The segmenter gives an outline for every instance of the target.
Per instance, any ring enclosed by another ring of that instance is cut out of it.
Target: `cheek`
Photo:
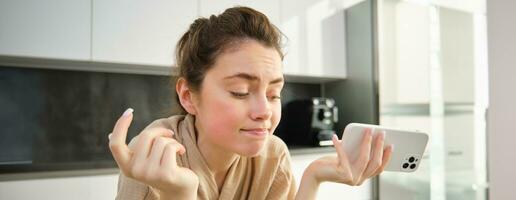
[[[241,125],[242,121],[245,117],[243,111],[243,109],[239,109],[230,99],[220,94],[209,94],[205,96],[212,99],[207,100],[203,110],[204,122],[206,130],[212,136],[216,139],[220,139],[225,138],[234,137]]]
[[[272,109],[273,109],[272,114],[271,120],[274,130],[278,125],[279,124],[281,117],[281,103],[278,103],[274,105]],[[274,132],[273,130],[272,132]]]

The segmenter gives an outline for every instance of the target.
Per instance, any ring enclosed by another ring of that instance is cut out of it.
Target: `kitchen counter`
[[[289,146],[289,151],[292,157],[293,156],[311,154],[323,154],[335,152],[335,150],[333,146],[319,147],[300,146]]]

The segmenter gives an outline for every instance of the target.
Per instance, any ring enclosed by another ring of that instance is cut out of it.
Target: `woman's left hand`
[[[326,181],[342,183],[353,186],[361,185],[365,180],[378,175],[382,172],[389,161],[391,157],[393,149],[393,145],[383,148],[385,135],[383,132],[379,133],[373,138],[371,131],[371,129],[366,129],[360,147],[355,150],[359,151],[359,156],[354,160],[350,160],[342,145],[342,141],[338,139],[336,135],[333,136],[333,143],[337,153],[337,156],[329,156],[320,158],[311,163],[307,170],[311,170],[316,182],[319,183]]]

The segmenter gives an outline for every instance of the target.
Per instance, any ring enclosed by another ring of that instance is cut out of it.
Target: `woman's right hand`
[[[144,131],[138,135],[134,144],[130,147],[125,143],[127,135],[128,129],[132,121],[133,116],[132,109],[128,109],[124,113],[118,120],[115,125],[112,133],[109,137],[109,146],[113,156],[122,173],[128,177],[139,181],[159,190],[161,198],[171,196],[180,199],[196,199],[199,181],[197,175],[189,169],[178,166],[176,162],[176,153],[184,154],[186,150],[182,145],[172,138],[173,133],[172,130],[163,128],[152,128]]]

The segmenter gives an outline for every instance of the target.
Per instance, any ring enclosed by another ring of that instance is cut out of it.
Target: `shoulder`
[[[186,116],[184,115],[174,115],[167,118],[161,118],[154,121],[147,126],[144,130],[150,129],[153,128],[160,128],[175,129],[175,127],[178,123],[178,122],[183,120]]]
[[[297,186],[292,172],[291,165],[291,160],[289,152],[286,144],[278,137],[273,135],[274,136],[270,137],[267,145],[264,149],[263,155],[269,168],[263,167],[269,170],[270,180],[263,180],[262,183],[269,181],[270,182],[269,189],[266,199],[293,199],[295,195]]]

